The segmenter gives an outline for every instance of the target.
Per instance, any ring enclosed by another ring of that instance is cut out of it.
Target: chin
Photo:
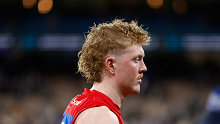
[[[125,92],[124,91],[124,96],[132,95],[137,94],[141,91],[137,89],[132,89],[132,90]]]
[[[136,89],[136,94],[140,92],[140,84],[137,90]]]
[[[134,93],[137,94],[141,91],[139,90]]]
[[[140,91],[140,85],[136,86],[133,90],[133,91],[131,95],[134,94],[138,94]]]
[[[123,90],[124,92],[123,91],[124,96],[132,95],[137,94],[140,92],[140,84],[138,84],[132,87],[128,87]]]
[[[141,91],[133,91],[133,92],[128,95],[134,95],[139,93]]]

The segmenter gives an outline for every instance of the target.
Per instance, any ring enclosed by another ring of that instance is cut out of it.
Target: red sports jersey
[[[86,88],[85,89],[83,93],[83,94],[78,95],[72,99],[68,106],[67,107],[63,115],[63,119],[61,124],[74,124],[75,121],[78,115],[83,111],[89,108],[100,106],[105,106],[109,108],[118,118],[119,122],[119,124],[124,124],[122,119],[119,106],[114,103],[109,97],[102,93],[95,90],[90,90]]]

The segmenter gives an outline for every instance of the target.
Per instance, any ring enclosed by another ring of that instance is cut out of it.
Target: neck
[[[94,82],[93,86],[92,86],[91,90],[96,90],[100,92],[101,92],[106,95],[116,104],[121,108],[122,105],[125,99],[125,96],[122,95],[117,88],[113,87],[115,86],[111,84],[114,82],[108,81],[103,81],[99,83],[98,82]]]

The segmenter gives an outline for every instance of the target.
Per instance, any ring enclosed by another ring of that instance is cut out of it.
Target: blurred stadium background
[[[136,20],[147,28],[152,38],[150,46],[144,47],[146,56],[144,59],[148,70],[145,74],[142,85],[142,89],[140,94],[128,97],[122,109],[122,115],[126,124],[193,124],[204,117],[207,112],[205,106],[211,90],[220,83],[220,20],[219,16],[220,10],[220,0],[53,0],[0,0],[0,124],[60,124],[62,119],[62,114],[71,99],[77,94],[82,92],[84,87],[91,87],[77,72],[77,54],[84,41],[84,35],[94,23],[99,23],[113,20],[115,18],[123,18],[127,21]]]

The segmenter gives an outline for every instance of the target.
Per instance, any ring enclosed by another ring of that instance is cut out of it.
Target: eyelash
[[[139,58],[138,56],[135,60],[135,62],[137,62],[141,60],[140,56]]]

